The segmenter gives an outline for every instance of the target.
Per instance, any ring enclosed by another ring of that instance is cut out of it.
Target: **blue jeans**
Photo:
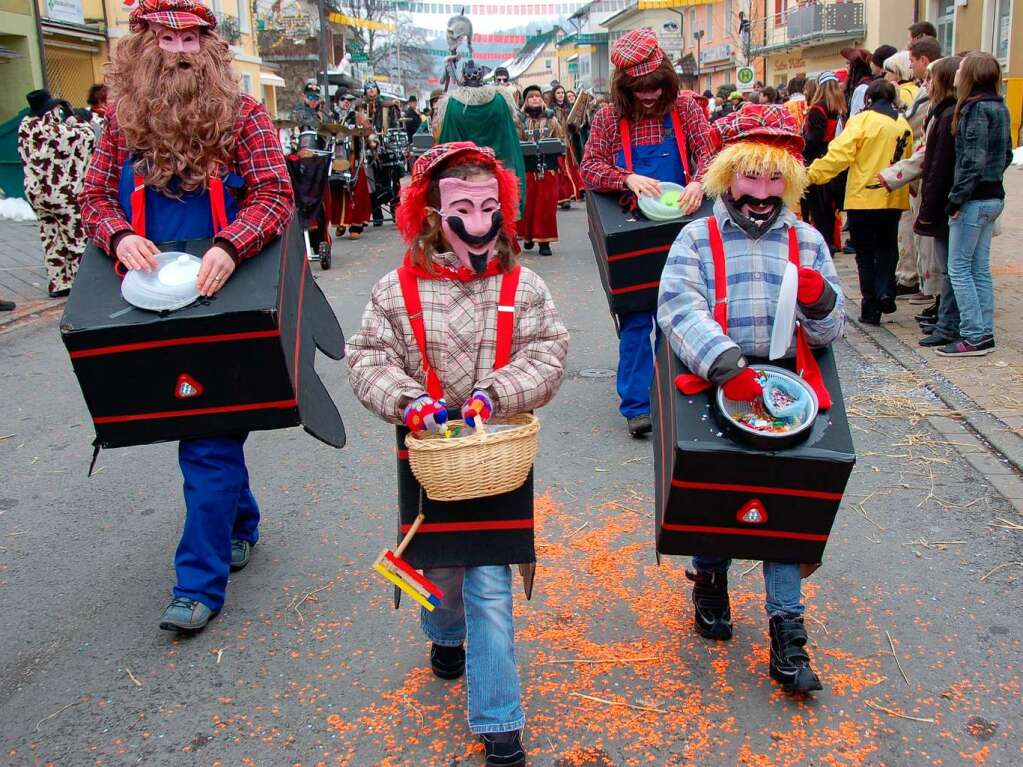
[[[997,199],[972,200],[963,204],[956,219],[950,219],[948,271],[960,313],[960,335],[966,342],[975,345],[988,338],[993,338],[994,291],[990,265],[990,247],[995,221],[1004,208],[1004,201]]]
[[[766,595],[766,611],[770,617],[779,616],[803,616],[805,609],[801,599],[801,588],[800,565],[796,563],[765,562],[763,567]],[[723,572],[728,570],[732,560],[698,556],[693,556],[693,565],[698,571]]]
[[[627,418],[650,413],[650,391],[653,380],[654,366],[651,334],[654,328],[654,313],[650,311],[619,314],[619,358],[617,374],[617,389],[620,399],[620,414]]]
[[[250,490],[243,449],[247,434],[220,437],[182,440],[179,444],[179,462],[184,479],[186,514],[184,529],[175,557],[177,584],[173,591],[176,596],[200,601],[216,612],[222,608],[230,569],[231,541],[235,538],[255,543],[258,539],[259,508]]]
[[[948,274],[948,263],[949,241],[936,236],[933,240],[935,263],[941,283],[937,320],[934,332],[946,338],[955,339],[960,338],[960,317],[958,307]]]
[[[435,583],[444,593],[442,604],[432,612],[421,610],[421,627],[428,638],[435,644],[454,647],[466,642],[466,684],[468,703],[468,724],[474,734],[505,732],[523,729],[525,719],[521,704],[520,686],[515,657],[511,583],[512,575],[509,566],[498,566],[435,568],[425,570],[424,575]]]

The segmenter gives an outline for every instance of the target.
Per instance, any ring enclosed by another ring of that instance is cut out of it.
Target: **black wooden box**
[[[311,275],[305,255],[301,226],[294,224],[256,256],[241,263],[222,290],[212,298],[171,313],[155,313],[134,308],[120,296],[120,281],[107,254],[90,245],[85,253],[61,323],[61,332],[96,430],[96,444],[101,447],[118,447],[223,434],[303,425],[311,435],[339,448],[345,443],[343,420],[313,366],[317,346],[334,360],[344,357],[344,339],[336,317]],[[161,250],[180,250],[202,257],[210,241],[161,243]]]
[[[630,214],[619,205],[620,193],[602,193],[587,191],[586,196],[590,238],[602,284],[606,294],[611,312],[616,314],[655,310],[661,276],[669,250],[681,229],[692,220],[711,215],[714,201],[707,199],[693,215],[669,222],[658,222],[645,219],[640,213]]]
[[[834,357],[830,348],[814,351],[833,402],[830,410],[820,414],[805,441],[789,448],[768,453],[730,440],[716,413],[715,388],[693,396],[681,394],[673,380],[684,368],[663,336],[658,342],[652,400],[656,509],[655,531],[658,554],[713,556],[800,563],[821,563],[828,537],[856,458]],[[777,360],[770,364],[793,369],[795,360]]]

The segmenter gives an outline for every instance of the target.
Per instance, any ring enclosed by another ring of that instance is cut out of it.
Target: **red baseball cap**
[[[654,71],[661,63],[665,55],[660,47],[652,30],[644,28],[632,30],[621,37],[615,44],[610,55],[611,63],[618,69],[623,69],[629,77],[640,77]]]
[[[132,32],[139,32],[147,28],[152,23],[179,30],[200,27],[211,31],[215,30],[217,23],[216,17],[210,9],[194,0],[139,0],[138,4],[132,11],[129,18],[129,27]]]

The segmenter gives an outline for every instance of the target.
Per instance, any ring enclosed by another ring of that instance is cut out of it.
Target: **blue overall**
[[[620,414],[627,418],[650,413],[650,390],[653,380],[653,351],[651,335],[655,325],[654,318],[655,310],[618,314],[619,328],[619,358],[617,374],[617,389],[620,400]],[[660,144],[632,146],[633,173],[661,181],[677,183],[684,186],[687,180],[675,137],[670,114],[664,117],[664,138]],[[615,162],[621,169],[626,167],[624,150],[619,150]]]
[[[186,516],[182,537],[175,556],[177,584],[173,591],[176,596],[200,601],[216,612],[222,608],[230,569],[231,539],[240,539],[255,543],[258,538],[259,507],[250,489],[243,448],[247,433],[219,437],[182,440],[179,444],[179,463],[183,475]],[[145,192],[146,237],[154,242],[163,243],[212,238],[214,233],[209,191],[184,192],[179,200],[147,188]],[[119,201],[129,222],[132,215],[130,194],[133,186],[133,170],[130,159],[122,169],[119,187]],[[228,222],[233,221],[239,208],[230,194],[224,194]],[[240,188],[243,180],[231,173],[224,178],[225,187]]]

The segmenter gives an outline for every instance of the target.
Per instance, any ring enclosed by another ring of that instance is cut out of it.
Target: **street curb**
[[[20,327],[29,325],[35,321],[55,313],[62,312],[68,298],[61,298],[40,300],[23,309],[16,308],[13,312],[0,314],[0,335],[10,332]]]
[[[855,328],[895,362],[909,372],[918,373],[925,371],[928,375],[920,377],[923,385],[951,410],[960,413],[962,422],[994,452],[1010,466],[1018,479],[1023,477],[1023,440],[1007,424],[983,409],[972,399],[941,373],[929,365],[924,357],[901,341],[886,329],[866,326],[849,316],[848,325]],[[935,423],[935,428],[948,437],[948,432]]]

